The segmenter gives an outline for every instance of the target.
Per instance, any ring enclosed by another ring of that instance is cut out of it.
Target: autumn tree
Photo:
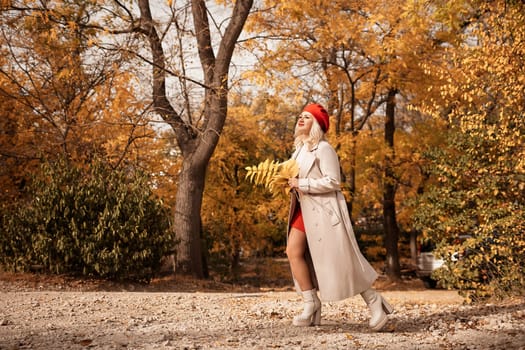
[[[436,87],[441,94],[421,107],[425,111],[446,122],[449,129],[446,144],[426,152],[427,168],[433,179],[433,185],[428,187],[420,200],[416,218],[424,237],[438,243],[438,251],[445,260],[447,268],[435,273],[444,285],[460,289],[470,300],[474,299],[523,293],[525,252],[524,226],[525,218],[524,186],[525,174],[525,126],[524,119],[525,93],[524,67],[525,29],[524,5],[520,2],[496,1],[481,3],[477,17],[472,17],[462,47],[444,57],[442,65],[427,68],[447,83]]]
[[[292,133],[283,131],[294,127],[294,117],[284,118],[279,116],[288,107],[277,98],[269,98],[264,94],[259,96],[251,92],[240,95],[234,95],[229,109],[230,113],[219,143],[210,163],[206,181],[206,190],[203,202],[202,218],[211,266],[218,267],[222,274],[232,278],[239,278],[241,257],[245,259],[281,255],[286,244],[286,219],[288,198],[284,196],[273,198],[271,194],[261,186],[255,186],[246,179],[246,166],[258,163],[266,159],[283,161],[289,158],[289,146],[292,142]],[[285,137],[281,141],[279,135]]]
[[[96,10],[87,2],[35,2],[13,1],[2,6],[0,46],[3,54],[0,69],[0,102],[2,107],[0,129],[0,171],[2,191],[0,197],[0,224],[2,228],[0,247],[3,266],[15,270],[26,270],[37,266],[39,271],[91,275],[106,277],[149,279],[159,266],[162,256],[174,246],[169,232],[170,224],[164,205],[152,192],[152,180],[140,170],[149,168],[146,153],[155,150],[157,134],[151,125],[143,102],[136,97],[137,81],[125,68],[125,60],[120,51],[99,50],[96,40],[96,32],[85,23]]]
[[[158,116],[175,136],[177,149],[172,151],[183,159],[178,176],[175,213],[175,219],[180,250],[176,254],[178,270],[201,277],[203,273],[200,243],[201,224],[199,219],[207,164],[219,139],[227,113],[227,97],[230,83],[229,68],[235,45],[252,5],[252,0],[219,3],[212,9],[203,1],[155,3],[153,7],[148,0],[99,3],[95,1],[51,1],[35,4],[21,0],[8,3],[6,10],[37,22],[25,24],[31,29],[37,23],[44,23],[47,27],[39,27],[55,41],[56,64],[54,70],[50,70],[48,79],[41,79],[41,83],[60,79],[64,82],[76,82],[87,85],[95,83],[85,77],[86,72],[96,73],[97,69],[114,68],[116,62],[125,63],[131,74],[127,78],[131,84],[126,85],[132,92],[134,87],[138,94],[150,94],[151,109],[130,111],[129,106],[115,110],[125,116],[124,111],[145,117],[147,127]],[[52,85],[57,92],[72,93],[67,113],[59,114],[60,123],[50,119],[50,128],[56,128],[58,138],[71,137],[70,125],[79,121],[76,113],[78,105],[94,106],[98,111],[105,111],[112,106],[90,105],[87,98],[75,95],[78,89],[68,89]],[[151,91],[142,90],[145,73],[147,67],[151,70],[151,78],[145,80],[151,84]],[[69,28],[70,41],[58,36],[56,27]],[[15,61],[19,64],[22,76],[30,61]],[[195,56],[200,60],[200,73],[195,73]],[[91,70],[75,70],[75,63],[84,67],[90,65]],[[82,49],[75,51],[67,41],[81,45]],[[126,91],[115,87],[106,92]],[[63,70],[64,62],[71,62],[71,66]],[[40,102],[48,100],[42,96],[36,96]],[[49,111],[56,111],[55,106],[46,106]],[[57,107],[65,107],[59,103],[64,99],[57,99]],[[10,23],[22,23],[13,18]],[[59,55],[65,51],[72,55]],[[17,49],[10,51],[18,53]]]
[[[450,27],[439,26],[438,15],[441,3],[434,6],[424,2],[396,1],[354,1],[308,2],[298,0],[283,2],[266,1],[267,9],[251,17],[249,29],[257,33],[255,45],[261,54],[260,60],[261,75],[255,75],[256,81],[267,79],[280,94],[290,96],[292,101],[318,99],[325,103],[334,117],[335,136],[329,135],[337,146],[347,178],[349,208],[353,210],[357,196],[356,175],[357,144],[359,135],[363,128],[380,128],[384,133],[381,164],[382,173],[378,180],[383,187],[381,199],[387,254],[387,274],[394,279],[399,278],[400,272],[398,252],[398,240],[399,232],[396,215],[396,193],[402,183],[395,167],[407,160],[396,160],[394,137],[397,125],[402,125],[399,113],[407,111],[404,107],[414,100],[425,99],[427,87],[433,83],[420,64],[422,60],[431,61],[444,47],[443,43],[451,40]],[[364,212],[353,212],[354,216],[362,216]],[[376,121],[383,120],[382,125]]]
[[[172,130],[182,159],[178,180],[174,219],[178,244],[176,256],[176,268],[178,272],[203,277],[201,237],[201,222],[200,217],[206,170],[210,158],[219,140],[227,115],[227,104],[230,79],[229,70],[235,46],[252,6],[252,0],[219,3],[212,11],[207,3],[201,0],[180,3],[168,1],[167,6],[157,4],[154,8],[149,0],[114,2],[112,10],[102,11],[102,20],[91,25],[117,36],[131,34],[138,39],[143,39],[147,49],[120,47],[131,52],[143,63],[151,67],[151,111],[160,116]],[[191,73],[195,56],[200,60],[200,70],[199,74]],[[158,13],[160,19],[154,19]]]
[[[12,199],[24,185],[30,173],[42,158],[52,159],[58,155],[73,162],[87,164],[96,155],[106,158],[112,167],[138,166],[145,167],[145,145],[151,145],[154,134],[141,101],[136,99],[136,80],[123,67],[125,59],[120,52],[99,50],[95,43],[96,32],[86,26],[86,22],[94,10],[91,3],[50,1],[37,4],[30,1],[13,1],[1,8],[2,14],[1,39],[2,61],[0,66],[2,117],[0,140],[0,161],[2,165],[2,199]]]

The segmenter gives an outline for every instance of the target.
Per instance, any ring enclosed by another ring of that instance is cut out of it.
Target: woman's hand
[[[299,183],[298,178],[290,178],[288,179],[288,183],[290,187],[290,188],[295,189],[293,188],[297,188],[299,187]]]

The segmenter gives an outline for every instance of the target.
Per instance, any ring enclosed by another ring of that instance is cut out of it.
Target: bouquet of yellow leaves
[[[256,185],[264,185],[273,195],[275,197],[282,193],[288,195],[290,191],[290,187],[288,185],[288,179],[298,176],[299,168],[295,158],[281,163],[277,161],[271,161],[267,158],[265,161],[260,163],[257,165],[249,166],[245,168],[247,172],[245,178]]]

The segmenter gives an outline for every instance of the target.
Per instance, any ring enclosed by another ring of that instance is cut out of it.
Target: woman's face
[[[303,111],[299,117],[296,126],[296,135],[309,135],[311,129],[313,124],[313,116],[310,112]]]

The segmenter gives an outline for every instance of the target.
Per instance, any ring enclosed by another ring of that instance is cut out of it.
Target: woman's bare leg
[[[288,239],[286,251],[290,265],[292,273],[302,291],[313,290],[313,286],[309,269],[305,259],[305,254],[307,246],[306,234],[303,232],[295,228],[291,228]]]

